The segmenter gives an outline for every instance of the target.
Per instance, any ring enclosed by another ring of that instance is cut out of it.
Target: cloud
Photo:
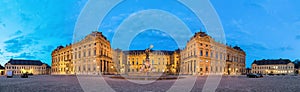
[[[289,46],[284,46],[286,47],[280,47],[279,50],[284,51],[288,51],[295,50],[293,48]]]
[[[3,53],[2,49],[0,49],[0,55],[3,55],[4,51]]]
[[[249,8],[252,9],[256,9],[254,8],[265,11],[266,13],[267,11],[264,5],[265,1],[263,0],[251,0],[253,1],[248,1],[244,2],[244,5]]]
[[[17,53],[22,51],[25,47],[30,46],[33,44],[37,44],[37,41],[32,38],[23,36],[19,36],[15,38],[13,38],[4,42],[6,44],[5,46],[5,50],[8,52]]]
[[[232,25],[236,27],[238,29],[233,31],[235,31],[235,33],[243,35],[248,35],[248,36],[252,34],[247,30],[248,29],[244,27],[245,25],[245,23],[241,20],[232,20]]]
[[[33,55],[29,53],[22,53],[18,56],[14,57],[15,58],[28,59],[33,59],[37,58]]]
[[[14,36],[21,35],[23,32],[21,30],[17,30],[13,35],[10,36]]]
[[[267,47],[269,46],[264,45],[266,44],[254,42],[253,43],[242,45],[241,46],[247,50],[252,51],[259,51],[271,49]]]
[[[22,20],[26,21],[30,21],[31,19],[29,16],[24,13],[20,13],[20,18],[21,16]]]
[[[51,52],[54,48],[54,46],[50,45],[46,46],[42,46],[42,51],[49,52]]]

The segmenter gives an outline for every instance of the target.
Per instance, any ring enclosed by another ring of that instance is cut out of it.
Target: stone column
[[[191,74],[193,74],[194,70],[193,68],[194,64],[193,65],[193,60],[191,60],[190,63],[191,70]]]
[[[102,69],[101,67],[102,71],[101,69],[102,75],[104,72],[104,70],[105,66],[104,68],[105,64],[104,66],[105,62],[104,64],[105,60],[102,60]]]
[[[187,62],[188,66],[188,73],[189,75],[191,71],[190,67],[191,69],[190,65],[191,67],[190,62],[190,61]]]
[[[185,62],[185,74],[188,74],[188,70],[189,66],[188,68],[188,62]]]
[[[194,71],[197,75],[197,70],[198,72],[197,67],[197,62],[198,61],[194,60]]]
[[[192,70],[191,68],[192,64],[191,66],[191,61],[188,62],[189,68],[188,67],[189,71],[189,74],[191,74]]]

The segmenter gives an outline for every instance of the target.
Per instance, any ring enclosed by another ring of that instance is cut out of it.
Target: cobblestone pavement
[[[216,91],[219,92],[300,92],[300,76],[266,76],[263,78],[248,78],[244,76],[223,76]],[[7,78],[3,76],[0,76],[0,92],[82,92],[84,91],[80,85],[76,76],[54,76],[47,75],[43,76],[31,76],[28,78]],[[166,91],[174,84],[175,80],[161,80],[148,84],[138,84],[122,79],[112,79],[108,77],[103,77],[108,85],[113,89],[118,92],[141,92],[146,91],[161,92]],[[207,77],[197,77],[195,84],[191,91],[196,92],[202,91],[205,82]],[[90,80],[97,80],[98,76],[86,76],[84,77]],[[102,90],[96,90],[100,92],[104,90]],[[106,84],[104,83],[98,83],[101,84]]]

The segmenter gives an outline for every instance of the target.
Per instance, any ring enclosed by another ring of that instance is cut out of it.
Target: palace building
[[[57,47],[52,53],[52,74],[74,74],[74,68],[72,58],[73,55],[72,50],[72,46],[70,45],[66,45],[66,47],[60,46]]]
[[[0,75],[5,75],[5,66],[4,68],[1,64],[0,66]]]
[[[114,52],[113,61],[116,62],[115,65],[118,72],[118,73],[123,74],[134,73],[141,72],[142,67],[145,63],[146,59],[146,55],[145,50],[135,50],[123,51],[120,49],[115,49]],[[180,64],[179,65],[180,59],[180,50],[171,51],[159,50],[151,50],[149,61],[151,65],[151,72],[163,72],[171,74],[174,74],[178,72],[179,70],[178,68]]]
[[[148,60],[151,65],[151,72],[163,72],[169,74],[179,74],[206,75],[210,73],[218,74],[237,75],[241,74],[246,72],[245,67],[245,53],[239,46],[232,47],[222,44],[213,40],[213,38],[203,32],[199,32],[194,35],[188,42],[186,46],[183,50],[178,49],[174,51],[158,50],[150,50],[150,53],[146,53],[145,50],[131,50],[111,49],[110,43],[104,35],[100,32],[93,32],[88,35],[82,40],[73,44],[68,45],[64,47],[59,45],[52,53],[52,74],[78,74],[91,75],[116,73],[123,74],[134,73],[143,71],[147,55],[149,56],[147,60]]]
[[[294,63],[293,63],[288,59],[265,59],[261,60],[255,60],[252,64],[252,68],[251,72],[253,73],[268,74],[290,74],[288,75],[294,74],[295,69],[294,66],[295,66]]]
[[[48,65],[44,63],[43,63],[39,60],[28,60],[14,59],[10,59],[5,65],[5,71],[12,71],[14,75],[20,75],[24,73],[27,73],[35,75],[41,75],[50,74],[50,69],[52,68]]]
[[[124,69],[128,69],[126,62],[127,62],[126,56],[122,50],[120,49],[114,49],[116,50],[112,50],[113,56],[112,58],[115,65],[114,64],[117,73],[122,74],[124,74],[128,72]]]
[[[83,40],[80,41],[69,45],[65,47],[61,46],[57,47],[52,53],[52,74],[72,74],[93,75],[106,74],[114,72],[112,58],[112,50],[110,44],[110,43],[104,35],[100,32],[95,31],[90,34],[86,36]]]
[[[225,69],[223,74],[232,75],[237,75],[246,74],[245,62],[246,60],[246,55],[245,53],[240,47],[236,46],[233,47],[227,46],[226,53],[227,57],[226,55],[226,62]]]
[[[188,41],[186,46],[181,52],[181,73],[184,74],[200,75],[215,74],[239,75],[246,71],[245,70],[245,58],[246,54],[245,53],[241,48],[236,46],[234,47],[230,47],[215,41],[212,37],[208,35],[204,32],[198,32]]]

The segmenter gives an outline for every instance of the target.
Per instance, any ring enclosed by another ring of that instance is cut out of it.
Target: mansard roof
[[[44,64],[45,63],[43,63],[39,60],[29,60],[15,59],[11,59],[7,62],[10,63],[12,65],[36,65],[40,66]]]
[[[245,51],[238,46],[234,46],[233,49],[235,49],[243,52]]]
[[[251,64],[264,65],[273,65],[286,64],[291,63],[292,62],[288,59],[264,59],[262,60],[256,60]]]
[[[1,65],[0,65],[0,69],[6,69]]]

